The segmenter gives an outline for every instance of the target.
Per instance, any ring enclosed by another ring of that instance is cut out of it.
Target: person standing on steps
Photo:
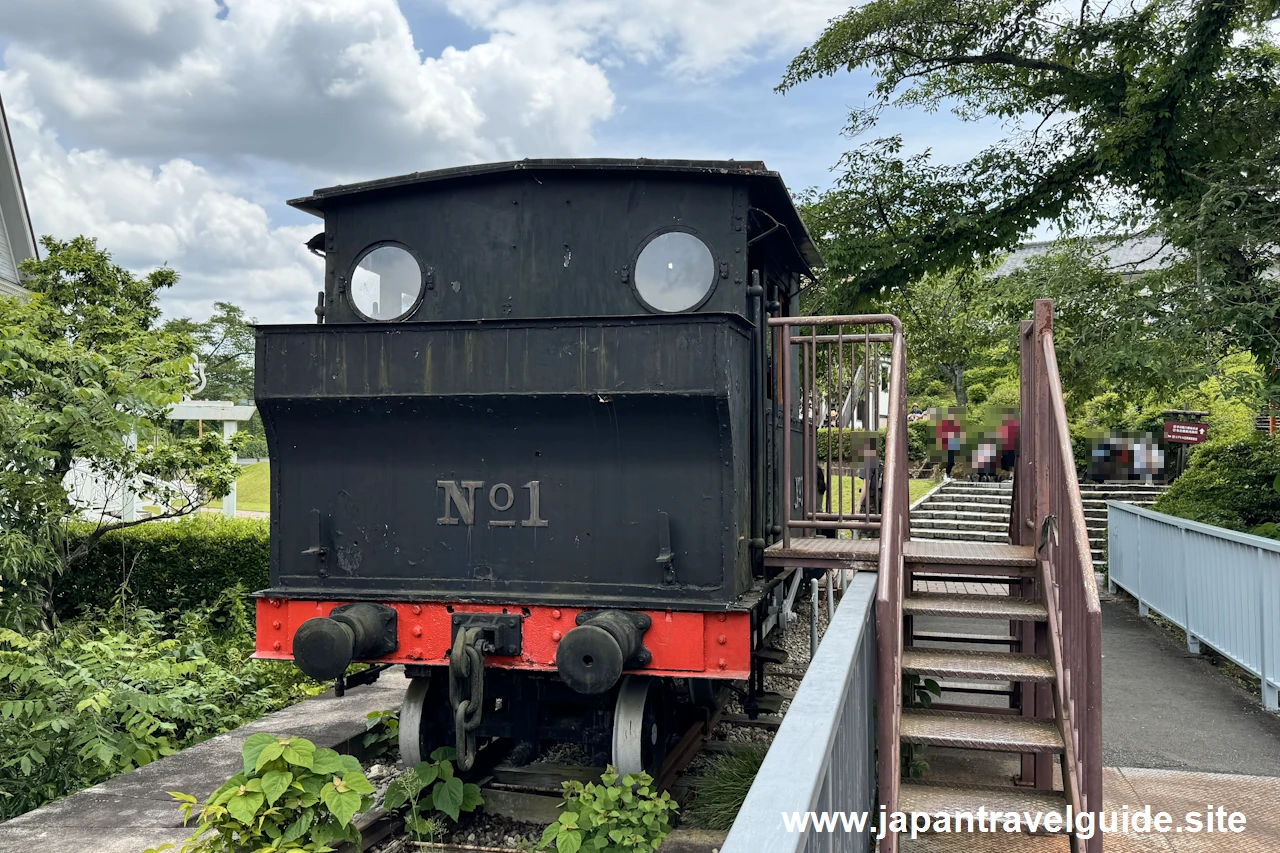
[[[1019,422],[1017,417],[1011,413],[1002,414],[1002,420],[999,432],[1000,450],[1001,454],[1000,461],[1000,468],[1007,472],[1008,476],[1012,477],[1015,469],[1019,434]]]
[[[956,453],[961,449],[963,437],[957,418],[957,408],[945,408],[937,419],[936,432],[937,448],[945,453],[945,478],[949,480],[955,463]]]

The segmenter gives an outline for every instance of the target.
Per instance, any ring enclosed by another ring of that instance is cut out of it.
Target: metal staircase
[[[1037,301],[1034,321],[1023,324],[1021,341],[1022,441],[1012,490],[1002,484],[948,484],[914,513],[908,512],[906,456],[905,353],[897,318],[827,317],[780,320],[773,351],[781,356],[783,404],[799,437],[800,453],[784,455],[783,483],[796,483],[796,499],[780,525],[782,538],[765,549],[765,565],[877,569],[876,629],[878,665],[877,754],[880,803],[888,813],[930,814],[988,810],[1049,813],[1101,810],[1101,620],[1085,517],[1076,477],[1053,344],[1051,302]],[[817,390],[823,341],[845,341],[845,326],[861,325],[869,342],[873,324],[889,324],[891,332],[876,337],[891,344],[890,407],[878,500],[861,501],[853,514],[824,500],[808,482],[810,473],[833,460],[819,458],[809,406],[799,405]],[[978,779],[902,779],[903,744],[1018,757],[1016,774],[993,770]],[[914,841],[889,833],[880,843],[879,850],[1022,850],[1020,836],[940,836]],[[923,708],[902,685],[913,676],[938,680],[943,685],[943,697]],[[1054,848],[1100,853],[1101,834],[1086,841],[1063,835],[1049,841]],[[814,538],[804,534],[833,528],[878,539]],[[980,537],[964,537],[962,521],[981,521]],[[917,622],[937,621],[943,631],[917,630]],[[808,336],[794,333],[808,323]]]

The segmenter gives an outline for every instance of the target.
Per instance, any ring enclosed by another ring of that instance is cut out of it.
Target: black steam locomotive
[[[651,160],[527,160],[436,171],[325,189],[289,204],[324,218],[325,230],[307,245],[326,260],[325,287],[316,308],[319,325],[263,326],[257,330],[256,401],[266,429],[271,465],[271,587],[257,594],[257,656],[293,660],[313,678],[341,680],[351,662],[404,665],[411,682],[400,724],[404,760],[414,762],[439,745],[457,745],[464,769],[472,763],[477,739],[510,738],[514,761],[530,761],[546,741],[580,741],[595,761],[630,771],[659,766],[676,723],[716,704],[731,686],[753,713],[771,705],[760,684],[790,571],[764,567],[763,550],[794,510],[780,496],[781,423],[766,318],[798,314],[800,283],[820,260],[780,177],[760,163]]]

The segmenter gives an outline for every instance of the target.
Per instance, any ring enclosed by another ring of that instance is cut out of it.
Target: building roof
[[[24,292],[20,285],[19,268],[22,261],[36,256],[37,248],[2,100],[0,100],[0,294],[18,294]]]
[[[1095,255],[1108,270],[1126,275],[1138,275],[1165,268],[1177,259],[1177,251],[1159,234],[1145,234],[1136,236],[1109,236],[1094,238],[1088,242],[1095,251]],[[1006,276],[1024,267],[1029,259],[1049,254],[1058,245],[1057,241],[1043,241],[1023,244],[1006,258],[993,274],[997,277]]]

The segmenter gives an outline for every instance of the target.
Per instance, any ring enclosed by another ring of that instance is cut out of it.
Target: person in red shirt
[[[1001,468],[1012,475],[1015,468],[1019,434],[1019,422],[1014,416],[1006,414],[1003,418],[999,433],[1001,453]]]
[[[961,432],[953,409],[947,409],[939,416],[936,428],[938,450],[946,452],[945,476],[949,479],[955,462],[955,456],[961,445]]]

